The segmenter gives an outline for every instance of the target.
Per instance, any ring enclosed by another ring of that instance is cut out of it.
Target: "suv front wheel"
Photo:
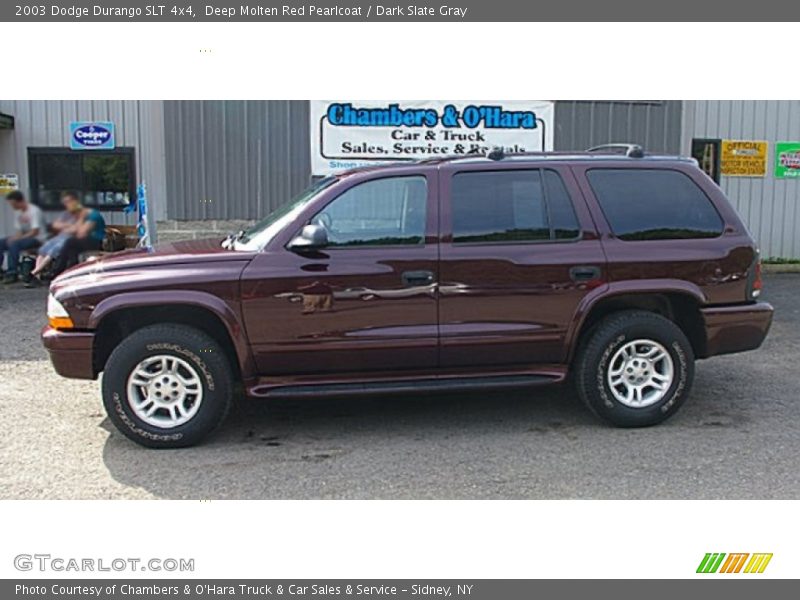
[[[153,448],[176,448],[196,444],[218,427],[227,415],[231,404],[233,383],[230,365],[222,349],[216,341],[203,332],[187,326],[175,324],[165,324],[145,327],[131,334],[116,347],[107,361],[102,382],[103,400],[108,416],[120,432],[141,445]]]
[[[694,377],[694,356],[691,345],[683,332],[676,324],[662,316],[647,311],[631,310],[611,314],[593,327],[581,348],[576,362],[575,379],[578,392],[584,402],[596,415],[614,425],[622,427],[642,427],[658,424],[676,412],[687,397]]]

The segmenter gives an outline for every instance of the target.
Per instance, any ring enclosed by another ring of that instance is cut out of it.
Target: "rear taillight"
[[[763,285],[762,274],[762,267],[759,255],[757,253],[749,279],[748,294],[748,299],[755,299],[759,297],[761,293]]]

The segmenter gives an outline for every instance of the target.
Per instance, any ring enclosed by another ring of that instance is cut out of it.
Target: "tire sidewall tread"
[[[583,402],[595,415],[609,423],[621,427],[643,427],[657,424],[667,419],[678,410],[688,396],[694,376],[694,356],[691,345],[682,330],[673,322],[659,314],[640,310],[627,310],[611,314],[595,325],[587,334],[576,361],[575,380],[577,390]],[[651,339],[662,344],[671,355],[675,376],[666,397],[655,404],[644,408],[631,408],[617,401],[611,393],[606,376],[608,363],[623,344],[639,338]]]
[[[195,445],[213,432],[223,422],[231,407],[233,380],[230,364],[219,344],[203,332],[188,326],[175,324],[160,324],[145,327],[134,332],[124,339],[109,356],[102,378],[102,397],[107,414],[118,430],[131,440],[149,448],[176,448]],[[127,401],[127,382],[131,369],[147,356],[160,353],[174,355],[192,364],[197,370],[203,384],[203,399],[199,411],[190,421],[172,429],[162,429],[147,424],[136,417]]]

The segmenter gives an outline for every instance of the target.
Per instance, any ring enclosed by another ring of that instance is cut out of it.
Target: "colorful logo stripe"
[[[772,558],[773,553],[755,553],[751,555],[750,553],[706,553],[696,570],[697,573],[727,573],[727,574],[744,572],[745,573],[763,573]]]
[[[730,553],[722,566],[720,572],[723,573],[739,573],[741,570],[748,556],[748,553]]]
[[[696,573],[716,573],[725,556],[725,553],[706,553],[703,559],[697,569]]]
[[[746,573],[763,573],[771,559],[773,555],[772,553],[762,553],[758,554],[753,554],[744,571]]]

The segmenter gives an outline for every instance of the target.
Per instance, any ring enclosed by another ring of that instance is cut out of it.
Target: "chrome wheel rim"
[[[672,357],[664,346],[656,341],[645,339],[639,339],[627,343],[616,351],[609,363],[607,377],[609,387],[616,400],[626,406],[633,408],[643,408],[658,403],[665,397],[673,382],[674,368]]]
[[[195,368],[185,360],[171,355],[156,355],[147,358],[138,363],[130,373],[127,384],[127,401],[134,414],[146,424],[163,429],[171,429],[184,424],[193,418],[198,411],[203,399],[203,388],[200,376]]]

